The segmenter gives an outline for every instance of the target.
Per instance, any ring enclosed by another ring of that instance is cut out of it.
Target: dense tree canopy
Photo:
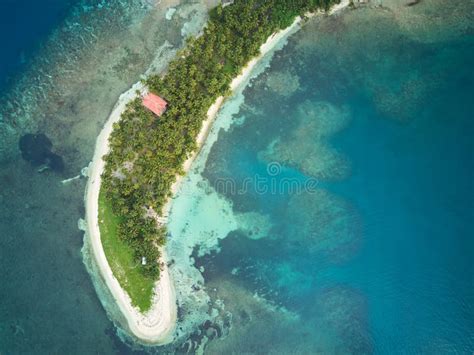
[[[219,6],[212,10],[207,24],[202,35],[196,38],[189,38],[185,47],[170,64],[165,76],[154,75],[148,78],[145,83],[151,91],[165,98],[169,104],[167,111],[159,119],[143,107],[139,97],[129,104],[120,121],[115,126],[110,138],[110,153],[105,157],[106,165],[103,175],[103,186],[107,197],[112,203],[115,214],[122,218],[118,229],[119,237],[130,245],[139,261],[143,255],[149,260],[158,260],[159,254],[158,246],[165,242],[166,229],[159,227],[147,211],[151,208],[159,214],[171,193],[171,186],[177,175],[182,173],[182,166],[187,157],[196,149],[196,139],[208,109],[217,98],[229,94],[229,86],[233,77],[237,76],[247,62],[259,54],[259,48],[271,34],[290,25],[299,14],[326,8],[340,0],[237,0],[233,5],[223,8]],[[144,274],[156,278],[159,274],[158,262],[149,262],[143,268]]]

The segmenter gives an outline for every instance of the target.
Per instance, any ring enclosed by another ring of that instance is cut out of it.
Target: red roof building
[[[165,111],[167,106],[167,102],[165,100],[158,96],[152,93],[148,93],[143,99],[143,105],[158,116],[161,116]]]

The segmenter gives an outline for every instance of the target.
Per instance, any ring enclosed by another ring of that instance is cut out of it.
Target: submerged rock
[[[332,147],[329,141],[332,136],[346,127],[351,119],[347,107],[339,107],[325,101],[317,102],[305,101],[298,106],[294,116],[298,123],[293,129],[287,131],[280,137],[271,142],[267,149],[259,153],[259,158],[267,162],[277,162],[296,169],[313,178],[325,180],[341,180],[349,176],[351,169],[350,162],[337,150]]]
[[[52,143],[46,135],[42,134],[24,134],[19,141],[19,146],[23,159],[35,166],[41,166],[43,165],[55,171],[59,172],[64,169],[64,163],[62,157],[56,154],[51,151]]]
[[[285,220],[292,222],[284,224],[284,232],[281,239],[286,243],[285,250],[294,250],[300,254],[304,252],[316,255],[323,255],[333,262],[341,262],[351,257],[359,247],[363,229],[361,217],[355,207],[346,200],[335,195],[326,190],[318,189],[319,190],[293,195],[289,200]]]
[[[300,89],[300,84],[299,77],[293,73],[289,71],[278,72],[273,74],[267,78],[267,85],[270,90],[276,94],[281,95],[285,97],[289,97],[293,95],[297,91]]]

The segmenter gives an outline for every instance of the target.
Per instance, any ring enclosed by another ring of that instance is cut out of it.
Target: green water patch
[[[290,70],[283,71],[277,72],[270,76],[266,77],[266,83],[267,87],[271,92],[284,97],[290,97],[300,89],[300,84],[299,77]]]
[[[362,354],[368,354],[373,353],[373,344],[368,331],[369,327],[367,313],[367,302],[362,294],[358,291],[346,285],[335,285],[335,286],[323,288],[322,290],[313,294],[314,303],[309,303],[302,315],[311,323],[315,323],[314,328],[323,323],[334,334],[337,340],[336,347],[340,349],[344,349],[343,353]]]
[[[336,287],[322,292],[313,296],[315,301],[310,303],[305,309],[304,317],[283,307],[277,306],[253,293],[234,279],[220,276],[207,281],[208,285],[219,289],[218,294],[226,306],[226,310],[233,315],[229,324],[230,330],[224,329],[225,339],[221,341],[212,341],[207,344],[206,352],[211,354],[232,353],[258,353],[263,349],[275,349],[268,353],[289,354],[331,354],[336,353],[367,354],[372,353],[372,347],[368,335],[364,301],[356,291],[346,287]],[[225,318],[221,315],[223,324]]]
[[[102,191],[99,196],[99,225],[102,245],[109,265],[122,288],[127,292],[131,299],[133,305],[139,308],[141,312],[145,312],[150,309],[152,302],[153,291],[155,280],[152,278],[144,276],[140,269],[140,261],[134,256],[134,251],[129,245],[119,238],[118,230],[121,219],[113,213],[111,202],[106,197]]]
[[[349,119],[349,114],[347,109],[337,107],[327,102],[316,102],[306,101],[297,106],[296,111],[293,115],[298,124],[289,131],[285,131],[270,144],[265,151],[260,153],[260,158],[266,161],[275,161],[296,169],[314,178],[328,180],[340,180],[346,178],[350,173],[350,165],[343,155],[329,145],[328,138],[348,125]]]
[[[325,190],[319,189],[313,192],[298,194],[291,197],[287,206],[286,220],[292,222],[285,225],[283,237],[289,250],[295,250],[312,254],[326,255],[332,261],[338,262],[350,256],[359,244],[362,232],[361,218],[354,207],[344,199]]]
[[[217,191],[233,202],[233,213],[265,210],[273,224],[268,236],[260,239],[246,238],[238,221],[239,230],[219,240],[219,251],[208,257],[196,259],[212,299],[219,299],[232,316],[231,330],[224,340],[210,342],[205,351],[212,353],[244,352],[313,353],[379,353],[407,351],[410,338],[429,343],[432,353],[440,350],[438,339],[415,332],[419,325],[411,322],[418,311],[422,325],[427,318],[424,305],[436,293],[423,286],[425,277],[415,278],[412,272],[420,266],[417,255],[428,254],[431,261],[439,251],[430,249],[439,242],[432,237],[432,229],[425,228],[427,244],[415,249],[409,239],[416,241],[419,236],[404,237],[403,223],[389,228],[390,211],[398,209],[409,223],[425,212],[429,200],[419,201],[417,209],[407,209],[415,195],[395,188],[382,170],[385,161],[396,155],[415,161],[413,149],[419,140],[396,134],[388,140],[383,127],[406,127],[384,121],[381,115],[372,114],[372,108],[385,117],[400,120],[410,119],[430,92],[418,85],[433,76],[424,74],[443,68],[429,57],[446,49],[430,52],[429,48],[401,38],[392,21],[381,21],[394,14],[381,9],[346,11],[358,20],[324,19],[324,25],[315,31],[310,23],[300,33],[313,49],[306,54],[291,50],[299,44],[291,39],[286,50],[276,55],[269,71],[247,88],[241,110],[230,129],[221,133],[209,156],[203,176],[214,186],[221,180],[239,181],[257,174],[264,175],[265,166],[255,159],[275,138],[280,140],[280,148],[293,159],[291,169],[282,169],[286,177],[298,177],[306,164],[314,164],[311,159],[321,159],[315,140],[325,147],[338,148],[350,157],[355,173],[348,179],[351,189],[340,188],[345,182],[324,185],[329,189],[310,194],[272,196],[249,193],[241,195],[225,189]],[[306,100],[328,102],[337,109],[349,105],[353,121],[350,128],[331,141],[333,135],[340,131],[326,126],[331,120],[311,123],[308,118],[298,117],[298,106]],[[413,169],[399,169],[393,158],[385,167],[396,175],[393,181],[404,179],[422,188],[433,178],[412,182]],[[281,85],[288,72],[296,73],[300,87],[292,96]],[[390,306],[397,301],[397,281],[403,286],[401,293],[414,294],[410,301],[391,311]],[[366,208],[380,185],[381,208]],[[192,225],[184,235],[176,236],[176,240],[199,235]],[[183,208],[175,219],[187,228],[184,216],[191,214]],[[403,267],[407,255],[413,255],[414,268]],[[445,119],[455,120],[447,101]],[[405,239],[410,247],[400,253],[400,241]],[[435,329],[445,321],[434,312],[438,321],[430,329]],[[421,288],[429,290],[423,298],[415,294]],[[272,307],[274,301],[292,312]],[[333,157],[322,164],[326,173]],[[266,157],[266,162],[279,161],[280,157]],[[375,239],[366,240],[367,233],[376,233]],[[401,314],[404,307],[410,310],[405,319]],[[391,265],[402,265],[394,275]],[[466,307],[458,307],[465,320]],[[285,148],[283,143],[290,143],[294,149]],[[439,129],[436,121],[429,128]],[[418,128],[423,137],[429,133]],[[292,64],[289,71],[283,62]],[[458,205],[455,214],[465,207]],[[360,159],[352,160],[356,151]],[[310,125],[300,124],[305,118]],[[435,193],[432,201],[440,201]],[[425,160],[420,165],[429,167]],[[465,290],[451,291],[462,294]],[[273,70],[277,76],[271,80]],[[368,172],[360,179],[363,170]],[[387,248],[380,248],[387,241]]]
[[[472,2],[454,1],[447,2],[438,0],[423,1],[412,7],[402,6],[399,0],[383,0],[380,8],[360,6],[356,11],[350,11],[350,16],[342,16],[312,21],[299,34],[293,53],[287,53],[284,59],[288,61],[295,57],[299,58],[304,65],[297,64],[297,74],[305,76],[307,82],[314,82],[312,90],[324,96],[332,95],[337,96],[351,94],[347,90],[355,90],[361,95],[372,101],[381,117],[404,123],[414,120],[413,112],[418,111],[429,105],[433,90],[441,88],[450,77],[441,59],[449,55],[447,48],[436,48],[436,44],[455,38],[469,37],[472,26]],[[463,66],[462,60],[454,58],[450,60],[459,60],[459,67]],[[333,64],[337,57],[337,65]],[[311,70],[312,66],[318,70]]]

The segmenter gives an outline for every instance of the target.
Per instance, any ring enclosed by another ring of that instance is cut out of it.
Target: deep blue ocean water
[[[77,180],[68,185],[61,184],[61,180],[77,175],[90,160],[95,140],[102,124],[121,91],[132,84],[126,80],[138,80],[138,75],[133,78],[114,82],[115,88],[107,88],[102,80],[105,91],[113,93],[110,99],[104,99],[101,106],[95,108],[96,115],[87,117],[80,139],[74,138],[74,125],[82,121],[74,104],[66,105],[67,114],[58,113],[48,105],[67,102],[65,98],[58,97],[55,91],[66,92],[63,77],[54,75],[53,93],[43,91],[38,97],[38,84],[35,78],[41,77],[35,68],[39,64],[42,75],[54,72],[55,66],[51,57],[61,51],[64,61],[71,58],[71,51],[81,52],[86,45],[89,54],[92,47],[88,37],[93,26],[96,36],[102,34],[105,41],[109,34],[94,22],[95,11],[90,11],[87,16],[82,16],[83,4],[96,6],[104,1],[44,1],[0,1],[0,39],[2,46],[0,61],[0,100],[2,104],[0,119],[0,133],[2,137],[0,145],[0,271],[0,354],[58,354],[65,353],[90,354],[94,353],[113,354],[131,351],[118,337],[99,300],[83,261],[81,252],[84,234],[78,228],[78,219],[84,216],[84,200],[85,179]],[[66,168],[62,173],[47,171],[42,173],[22,159],[19,153],[17,137],[25,133],[36,133],[36,129],[53,139],[53,149],[64,157]],[[52,35],[60,29],[65,33],[82,35],[83,40],[79,43],[71,35],[68,39],[69,48]],[[101,16],[101,20],[117,32],[130,20],[117,18],[115,23],[108,16]],[[22,107],[24,115],[12,117],[11,102]],[[65,23],[66,19],[78,21],[78,16],[84,22],[77,22],[74,33]],[[84,90],[82,96],[72,98],[77,103],[87,101],[89,93]],[[111,10],[121,11],[127,4],[122,7],[111,1]],[[27,116],[30,103],[37,115]],[[47,44],[57,52],[51,53],[42,49]],[[87,33],[81,32],[83,23],[90,26]],[[83,73],[88,69],[76,65],[76,70]],[[46,117],[47,123],[39,123],[42,117]],[[30,89],[33,94],[23,101]],[[33,130],[23,131],[29,127],[38,127]],[[139,72],[148,69],[149,62]]]
[[[14,159],[0,164],[0,179],[2,208],[0,214],[0,261],[1,275],[0,298],[0,353],[5,354],[34,353],[88,353],[94,348],[98,351],[112,351],[114,345],[104,332],[108,329],[113,336],[112,327],[102,310],[83,265],[80,250],[82,244],[81,235],[77,229],[77,218],[81,215],[82,193],[72,195],[60,185],[61,176],[53,174],[40,175],[23,161]],[[0,61],[0,97],[7,95],[12,85],[35,58],[41,46],[66,17],[75,1],[29,1],[25,0],[15,1],[0,1],[0,39],[2,46]],[[3,117],[9,123],[10,117]],[[77,185],[78,191],[84,187]]]
[[[352,104],[355,119],[352,126],[336,140],[339,147],[348,153],[355,168],[354,176],[331,190],[355,202],[363,217],[365,229],[363,247],[348,265],[330,268],[320,277],[327,283],[342,282],[358,289],[367,296],[369,319],[376,349],[380,352],[407,351],[411,349],[426,352],[470,352],[473,346],[474,312],[474,265],[472,261],[474,246],[472,221],[474,216],[473,202],[474,190],[474,143],[471,136],[474,132],[472,95],[474,91],[474,78],[469,68],[457,68],[463,74],[453,76],[442,88],[431,93],[429,103],[413,113],[413,121],[402,126],[382,120],[371,110],[370,103],[357,99]],[[474,48],[463,43],[459,47],[453,43],[454,53],[472,59]]]
[[[220,251],[196,260],[203,268],[207,288],[213,299],[223,300],[230,327],[219,340],[208,343],[207,353],[306,354],[378,353],[471,354],[474,349],[474,246],[472,221],[474,217],[474,149],[473,145],[474,49],[472,29],[445,35],[443,31],[464,19],[440,24],[428,39],[409,27],[410,21],[397,23],[388,11],[358,10],[339,18],[310,24],[289,40],[288,46],[275,57],[270,68],[245,91],[245,104],[237,116],[246,120],[221,133],[210,155],[203,175],[212,183],[223,177],[239,182],[257,176],[277,184],[292,180],[300,190],[280,193],[255,191],[255,184],[244,194],[222,193],[232,202],[235,213],[251,212],[266,216],[272,227],[264,238],[256,239],[246,230],[236,230],[220,241]],[[1,354],[30,353],[132,353],[118,338],[97,297],[80,252],[84,237],[77,227],[77,219],[83,216],[84,179],[64,188],[59,182],[67,176],[41,174],[18,157],[0,166],[0,272],[0,350]],[[0,39],[3,43],[0,61],[0,92],[5,93],[12,78],[22,73],[41,45],[78,1],[7,1],[0,2]],[[85,148],[75,141],[64,143],[74,165],[68,164],[68,172],[76,173],[87,163],[96,134],[105,116],[91,120],[98,127],[90,132]],[[438,16],[440,9],[413,7],[424,15],[416,23]],[[56,130],[68,132],[71,123],[54,116]],[[318,181],[316,189],[300,189],[310,178]]]
[[[0,2],[0,40],[2,44],[2,55],[0,58],[0,91],[4,90],[9,80],[25,66],[38,49],[38,48],[67,15],[74,4],[79,2],[79,0],[49,0],[44,2],[28,0],[4,0]]]
[[[273,61],[271,68],[245,91],[246,99],[237,117],[245,117],[244,123],[222,133],[209,156],[204,176],[214,185],[223,178],[237,181],[237,186],[256,175],[270,182],[291,179],[303,185],[308,178],[319,179],[318,190],[311,193],[261,193],[255,186],[244,194],[221,191],[232,203],[237,213],[255,212],[268,216],[273,224],[266,238],[255,240],[244,231],[234,232],[220,242],[221,251],[201,260],[209,283],[219,289],[227,304],[234,304],[233,312],[251,315],[234,318],[235,326],[247,329],[238,335],[249,339],[246,343],[230,336],[222,341],[225,345],[209,345],[214,354],[229,348],[236,352],[258,352],[259,346],[283,353],[377,353],[470,354],[474,347],[474,229],[472,223],[474,215],[474,109],[473,36],[467,34],[425,42],[412,38],[386,18],[385,28],[378,27],[380,17],[368,14],[354,14],[346,28],[354,27],[351,33],[332,32],[335,21],[304,28]],[[298,315],[300,332],[293,331],[294,320],[271,315],[273,326],[258,321],[265,312],[263,307],[256,311],[251,305],[255,294]],[[329,134],[323,133],[327,116],[335,122],[347,113],[351,117],[348,125]],[[295,76],[299,78],[299,87],[292,95],[290,83]],[[276,164],[282,166],[275,177],[268,169]],[[272,77],[282,81],[283,91],[272,83]],[[246,299],[237,291],[242,288],[251,291]]]

